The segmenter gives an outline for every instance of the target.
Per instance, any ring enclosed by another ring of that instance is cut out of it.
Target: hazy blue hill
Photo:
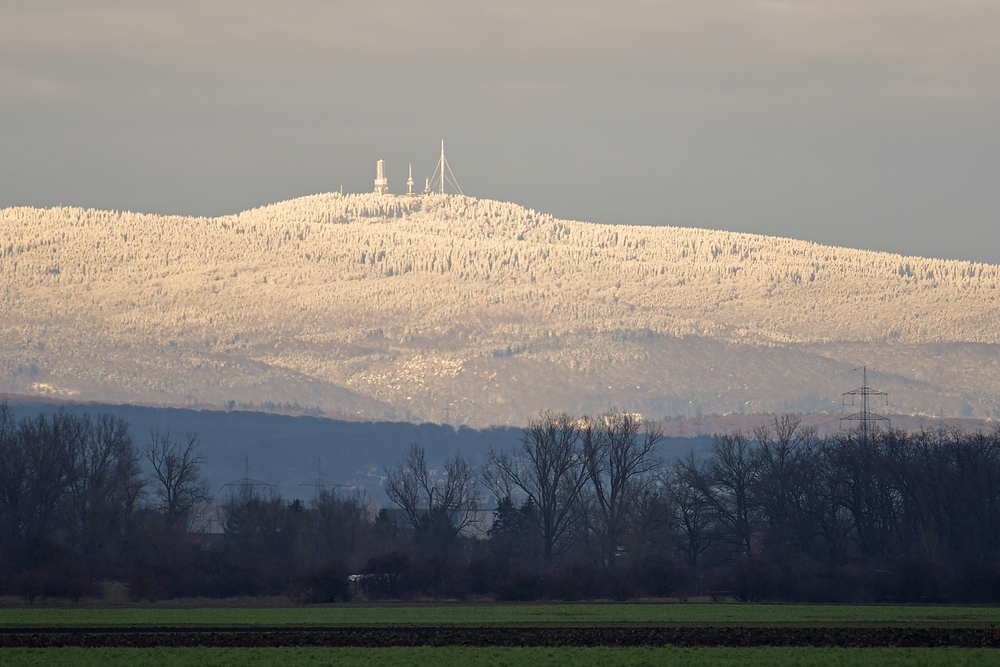
[[[248,460],[250,477],[276,485],[283,496],[290,498],[311,496],[313,488],[300,486],[317,478],[317,462],[321,457],[323,477],[337,483],[369,488],[374,496],[381,496],[379,485],[384,465],[393,463],[410,443],[416,442],[425,446],[434,465],[457,452],[480,459],[490,447],[504,448],[516,443],[521,429],[506,427],[479,430],[426,423],[345,421],[305,416],[297,417],[256,412],[234,411],[230,412],[99,404],[66,404],[20,401],[13,399],[9,404],[19,416],[64,409],[76,413],[111,413],[128,421],[137,442],[142,445],[148,442],[151,431],[169,432],[171,436],[182,438],[188,433],[196,433],[206,460],[204,469],[216,494],[224,483],[244,477],[244,461]]]
[[[129,421],[137,443],[145,445],[151,431],[170,432],[171,436],[182,437],[189,432],[197,434],[206,461],[204,469],[216,494],[224,483],[244,477],[244,460],[249,461],[249,473],[252,478],[275,484],[285,498],[308,498],[314,489],[300,485],[317,478],[317,460],[321,457],[323,477],[339,484],[366,488],[373,498],[384,500],[380,485],[384,465],[394,463],[409,444],[415,442],[424,445],[434,466],[458,452],[479,462],[490,448],[503,449],[515,445],[521,434],[521,428],[495,427],[480,430],[427,423],[345,421],[305,416],[297,417],[256,412],[234,411],[230,412],[97,404],[59,404],[10,396],[9,403],[16,414],[22,416],[63,409],[76,413],[111,413]],[[664,443],[663,455],[672,458],[692,448],[704,447],[711,441],[708,436],[690,438],[670,438]]]

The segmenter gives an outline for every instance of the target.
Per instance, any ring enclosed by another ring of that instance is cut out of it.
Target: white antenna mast
[[[430,188],[438,190],[439,194],[445,194],[446,185],[453,187],[460,194],[464,195],[464,193],[458,184],[456,179],[445,156],[444,147],[444,141],[442,138],[441,145],[441,152],[438,164],[430,181]]]
[[[412,175],[412,163],[409,166],[409,176],[406,182],[407,186],[407,196],[414,196],[413,188],[414,182]]]

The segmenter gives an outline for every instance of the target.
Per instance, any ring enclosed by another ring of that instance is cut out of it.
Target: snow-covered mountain
[[[729,412],[840,410],[842,392],[861,384],[855,367],[867,364],[871,383],[890,392],[890,411],[1000,417],[1000,267],[824,246],[797,240],[700,229],[606,225],[561,220],[507,203],[456,196],[412,197],[324,194],[292,200],[226,217],[196,218],[63,208],[0,209],[0,392],[60,394],[77,399],[156,404],[294,404],[373,418],[414,418],[465,424],[519,423],[542,407],[592,413],[614,405],[653,416]]]

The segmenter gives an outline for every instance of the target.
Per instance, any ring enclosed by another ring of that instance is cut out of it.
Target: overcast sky
[[[403,193],[408,162],[420,184],[432,172],[443,137],[450,163],[466,195],[512,201],[564,218],[613,223],[670,224],[773,234],[861,248],[1000,263],[1000,0],[954,1],[887,0],[772,2],[745,0],[634,1],[358,2],[135,2],[0,2],[0,205],[73,205],[163,213],[220,215],[319,191],[371,191],[375,160],[386,160],[391,192]]]

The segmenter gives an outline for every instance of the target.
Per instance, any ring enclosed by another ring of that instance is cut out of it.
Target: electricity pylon
[[[888,407],[888,392],[870,388],[867,382],[867,369],[864,365],[861,369],[863,373],[863,380],[862,387],[842,393],[842,405],[846,406],[846,396],[852,396],[852,406],[855,405],[856,397],[861,397],[861,411],[841,418],[841,426],[845,420],[852,424],[856,423],[864,443],[868,444],[871,433],[878,427],[878,423],[883,421],[891,423],[891,419],[872,411],[870,397],[875,396],[885,396],[885,403]]]

